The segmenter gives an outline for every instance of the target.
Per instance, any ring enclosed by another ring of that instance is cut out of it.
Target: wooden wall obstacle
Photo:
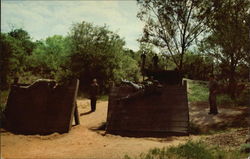
[[[79,84],[79,80],[75,79],[66,84],[60,86],[52,87],[48,84],[44,83],[40,83],[31,85],[25,87],[21,85],[13,85],[10,92],[7,103],[5,111],[6,121],[6,128],[15,133],[28,134],[48,134],[56,132],[61,133],[66,133],[71,129],[74,113],[76,109],[76,98],[78,90]]]
[[[185,82],[183,85],[164,85],[161,94],[151,94],[144,96],[139,96],[135,98],[120,101],[119,98],[126,96],[133,93],[133,88],[129,86],[113,87],[111,90],[109,97],[108,111],[106,132],[111,134],[115,134],[125,136],[150,136],[159,137],[173,135],[188,135],[189,123],[189,114],[187,96],[187,87]]]

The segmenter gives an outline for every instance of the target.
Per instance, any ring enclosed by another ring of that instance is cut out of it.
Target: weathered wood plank
[[[162,93],[157,95],[145,95],[131,98],[131,99],[119,101],[118,98],[131,94],[131,90],[127,89],[123,93],[123,89],[118,87],[114,87],[111,91],[109,98],[109,104],[107,120],[107,132],[114,133],[130,132],[135,134],[139,132],[150,134],[150,132],[154,134],[157,132],[180,132],[184,134],[188,134],[189,118],[189,114],[188,107],[186,86],[166,86],[162,91]]]
[[[69,83],[64,85],[59,85],[55,87],[51,87],[48,83],[42,82],[38,82],[33,85],[28,85],[28,87],[22,87],[18,85],[12,87],[8,99],[6,108],[7,128],[8,129],[16,133],[29,134],[48,134],[56,132],[62,133],[67,132],[70,130],[72,123],[73,115],[75,111],[75,105],[74,105],[78,88],[79,80],[73,80]]]

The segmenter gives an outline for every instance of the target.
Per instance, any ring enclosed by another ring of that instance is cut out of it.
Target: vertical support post
[[[80,124],[79,116],[77,103],[75,100],[75,109],[74,114],[75,124],[78,125]]]
[[[185,79],[186,80],[182,79],[182,86],[187,87],[187,80]]]
[[[75,81],[71,81],[74,82],[74,89],[75,87],[74,93],[72,105],[72,109],[71,114],[69,125],[69,130],[70,130],[72,126],[73,114],[75,116],[76,107],[77,107],[76,103],[78,90],[79,86],[79,80],[77,79],[73,80]]]

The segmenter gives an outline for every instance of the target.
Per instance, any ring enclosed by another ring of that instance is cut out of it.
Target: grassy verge
[[[1,91],[0,94],[0,128],[1,128],[3,123],[5,119],[5,117],[3,112],[6,106],[7,99],[9,94],[9,90],[3,90],[5,91]]]
[[[195,102],[208,101],[209,92],[208,87],[206,83],[190,80],[188,80],[188,101],[191,102]]]
[[[2,113],[2,109],[3,111],[6,105],[7,99],[9,94],[9,90],[3,90],[5,91],[1,91],[0,96],[0,110]]]
[[[218,147],[208,145],[201,141],[195,141],[197,142],[189,141],[187,143],[177,146],[168,147],[162,148],[155,148],[150,150],[146,153],[141,154],[137,157],[133,158],[127,155],[124,156],[124,159],[237,159],[246,158],[248,155],[245,153],[241,153],[240,150],[228,151]]]
[[[191,80],[188,80],[188,101],[191,102],[208,102],[209,93],[208,84],[207,82]],[[225,94],[218,94],[217,97],[217,103],[218,105],[229,106],[250,106],[250,90],[244,89],[241,93],[235,100],[231,99],[229,95]]]
[[[104,95],[100,96],[98,100],[103,101],[108,101],[108,97],[109,99],[108,95]]]

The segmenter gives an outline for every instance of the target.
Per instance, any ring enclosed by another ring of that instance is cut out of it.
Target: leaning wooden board
[[[162,90],[162,94],[152,94],[144,96],[140,96],[132,99],[119,101],[118,99],[134,92],[131,87],[113,87],[110,92],[108,109],[107,122],[106,132],[112,134],[116,134],[126,136],[158,136],[181,135],[188,135],[189,123],[189,113],[187,97],[187,91],[186,84],[181,85],[165,85]]]
[[[56,87],[57,88],[51,88],[44,86],[39,86],[35,88],[23,88],[17,85],[12,87],[8,99],[5,112],[7,122],[6,127],[11,131],[16,133],[27,134],[48,134],[56,132],[63,133],[67,132],[71,129],[73,117],[76,108],[76,98],[79,84],[79,80],[72,80],[70,83]]]

